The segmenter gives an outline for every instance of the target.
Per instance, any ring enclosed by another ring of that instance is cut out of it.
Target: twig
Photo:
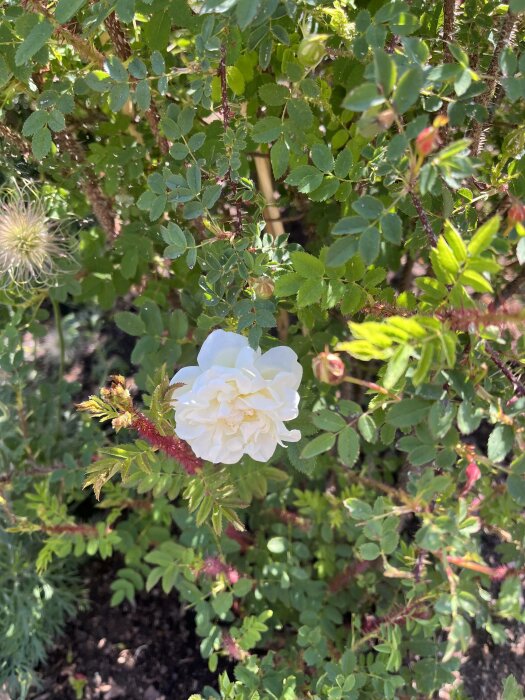
[[[456,4],[456,0],[444,0],[443,7],[443,33],[442,35],[444,56],[446,61],[451,62],[453,57],[450,51],[449,45],[453,40],[455,32],[455,23],[457,6]]]
[[[409,193],[422,225],[431,246],[435,247],[437,243],[437,239],[426,213],[424,210],[421,200],[416,192],[411,187]]]
[[[487,89],[479,98],[478,103],[484,107],[488,107],[489,103],[494,97],[496,91],[500,69],[499,66],[499,59],[501,54],[504,49],[512,44],[516,32],[517,16],[509,10],[503,21],[503,23],[497,44],[487,71]],[[471,135],[472,142],[471,149],[471,153],[475,156],[479,154],[485,141],[485,135],[484,131],[490,124],[493,117],[489,117],[485,122],[476,122],[472,130]]]
[[[72,45],[83,60],[87,63],[95,63],[102,68],[106,57],[101,53],[80,35],[72,31],[65,26],[58,23],[54,16],[47,7],[41,0],[21,0],[21,4],[23,8],[34,13],[43,15],[53,26],[55,33],[64,39]]]
[[[525,397],[525,386],[504,363],[501,357],[491,346],[486,343],[485,347],[489,355],[494,363],[511,383],[517,396]]]
[[[55,141],[63,153],[68,153],[73,161],[82,167],[82,172],[79,184],[84,194],[90,203],[94,214],[100,225],[107,235],[109,240],[113,241],[120,233],[120,224],[117,216],[113,209],[113,202],[102,191],[97,181],[96,176],[86,158],[83,150],[73,133],[65,131],[55,133]]]
[[[511,297],[518,292],[525,282],[525,268],[522,268],[515,278],[503,287],[497,295],[494,305],[496,307],[500,306]]]
[[[150,444],[176,460],[182,465],[187,473],[192,475],[198,472],[202,468],[203,462],[193,452],[188,444],[182,440],[174,436],[165,436],[160,434],[153,422],[141,413],[136,411],[131,427],[138,431],[140,436]]]
[[[124,62],[128,60],[132,54],[131,46],[122,26],[115,13],[114,11],[105,19],[105,26],[116,53],[119,59]],[[155,101],[151,98],[149,109],[145,111],[145,117],[159,149],[163,155],[168,155],[170,146],[168,140],[160,133],[159,128],[160,115]],[[133,85],[137,84],[138,80],[131,75],[130,81]]]
[[[227,80],[226,46],[222,43],[221,50],[221,56],[218,71],[218,75],[220,79],[221,89],[221,107],[220,112],[222,116],[224,132],[228,130],[232,113],[229,106]],[[242,211],[239,203],[237,199],[237,183],[232,179],[231,172],[231,168],[229,168],[225,177],[232,195],[235,200],[234,204],[236,212],[235,228],[238,235],[242,234],[243,224]]]

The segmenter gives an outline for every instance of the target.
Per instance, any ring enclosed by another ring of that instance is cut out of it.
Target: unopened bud
[[[429,155],[432,152],[438,147],[440,142],[438,130],[433,127],[427,127],[420,132],[416,138],[416,150],[418,154],[425,156]]]
[[[319,381],[333,385],[340,384],[344,379],[346,369],[342,360],[338,354],[325,351],[318,354],[312,361],[312,367],[314,375]]]
[[[325,34],[318,35],[310,35],[302,40],[299,45],[297,55],[298,60],[301,65],[306,68],[310,68],[318,64],[324,56],[326,52],[326,49],[324,43],[329,36]]]
[[[518,201],[515,201],[509,209],[507,213],[507,217],[509,224],[512,224],[513,226],[518,223],[522,223],[525,219],[525,205]]]
[[[274,292],[275,286],[275,282],[269,277],[265,275],[255,278],[251,278],[249,282],[257,298],[262,299],[268,299],[272,297]]]
[[[474,461],[470,461],[467,466],[465,471],[466,481],[465,485],[461,493],[462,496],[466,495],[472,488],[475,483],[481,478],[481,472],[478,466]]]
[[[381,112],[377,115],[376,119],[378,123],[382,129],[387,130],[391,127],[394,121],[395,115],[394,111],[389,109],[390,110],[385,110]]]

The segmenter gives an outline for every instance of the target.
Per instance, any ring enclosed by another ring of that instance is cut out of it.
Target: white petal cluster
[[[197,456],[213,463],[235,464],[246,454],[260,462],[269,461],[279,443],[298,441],[301,436],[298,430],[288,430],[283,423],[297,417],[299,398],[298,389],[302,376],[302,368],[295,353],[288,347],[281,346],[273,348],[262,355],[260,349],[253,350],[244,336],[216,329],[205,341],[198,355],[198,365],[180,369],[171,380],[171,384],[183,384],[173,392],[177,435],[191,446]]]

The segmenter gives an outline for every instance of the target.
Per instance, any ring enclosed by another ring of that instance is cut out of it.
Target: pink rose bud
[[[479,480],[481,476],[481,472],[477,464],[472,460],[467,466],[465,472],[466,478],[466,482],[464,487],[461,493],[462,496],[466,495],[472,488],[475,483]]]
[[[416,138],[416,145],[415,145],[417,153],[423,156],[427,156],[437,148],[440,142],[438,130],[433,127],[427,127],[420,132]]]
[[[507,212],[507,217],[509,224],[515,225],[517,223],[522,223],[525,219],[525,206],[520,202],[514,202]]]
[[[338,354],[325,351],[318,354],[312,361],[312,367],[314,375],[319,381],[333,385],[340,384],[344,379],[346,369],[342,360]]]

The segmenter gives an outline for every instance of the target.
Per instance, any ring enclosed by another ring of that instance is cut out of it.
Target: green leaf
[[[45,111],[33,111],[30,115],[26,120],[23,125],[22,132],[24,136],[31,136],[42,129],[43,127],[47,125],[48,119],[48,113]]]
[[[436,458],[437,453],[436,448],[432,445],[422,444],[412,450],[408,454],[408,459],[410,463],[414,466],[420,466],[428,463],[432,461]]]
[[[143,111],[147,111],[151,104],[151,92],[148,80],[141,80],[136,84],[135,93],[135,101],[139,110]]]
[[[301,459],[309,459],[325,452],[331,449],[335,443],[336,435],[332,433],[324,433],[311,440],[302,450],[300,455]]]
[[[382,202],[378,199],[369,195],[364,195],[354,202],[352,204],[352,208],[356,213],[365,218],[370,220],[379,218],[382,214],[384,209]]]
[[[386,415],[386,422],[398,428],[405,428],[410,427],[419,423],[426,417],[430,407],[428,402],[418,398],[405,399],[393,405],[388,411]]]
[[[211,605],[215,613],[220,617],[225,615],[230,610],[233,603],[233,594],[227,590],[222,592],[218,593],[216,597],[211,600]]]
[[[477,256],[489,248],[491,244],[498,232],[501,222],[500,216],[496,215],[483,224],[476,232],[468,244],[467,248],[470,255],[473,256]]]
[[[311,154],[312,160],[315,166],[325,173],[330,173],[334,168],[334,159],[330,148],[324,144],[316,144],[312,147]]]
[[[382,49],[376,49],[374,52],[374,71],[376,83],[380,86],[384,95],[388,96],[391,92],[395,84],[397,71],[396,66],[392,58]]]
[[[489,460],[498,463],[503,461],[512,448],[514,440],[514,433],[511,427],[506,425],[497,425],[493,430],[488,438],[487,453]]]
[[[384,104],[385,98],[379,94],[376,85],[372,83],[364,83],[358,87],[354,88],[347,96],[344,100],[342,106],[346,109],[353,111],[364,111],[373,106]]]
[[[287,102],[287,110],[290,118],[299,129],[309,129],[312,125],[314,120],[312,112],[308,103],[303,100],[294,97]]]
[[[371,265],[378,257],[380,250],[380,235],[378,229],[374,227],[371,227],[364,231],[359,239],[358,250],[363,262],[367,265]]]
[[[338,432],[346,427],[346,422],[341,415],[329,410],[325,409],[318,413],[313,413],[313,422],[315,426],[321,430],[334,432]]]
[[[16,66],[20,66],[28,62],[46,43],[52,35],[54,30],[53,25],[49,21],[44,19],[33,27],[28,35],[20,45],[17,50],[15,56],[15,62]]]
[[[261,86],[258,91],[262,103],[268,106],[282,106],[290,95],[289,89],[285,86],[275,83],[268,83]]]
[[[252,22],[255,18],[259,10],[261,4],[261,0],[238,0],[236,7],[236,18],[240,28],[242,30],[246,29]]]
[[[45,126],[35,133],[32,139],[32,151],[35,159],[40,160],[44,158],[50,151],[52,146],[52,139],[50,130]]]
[[[287,169],[289,164],[290,152],[288,145],[283,138],[279,138],[273,145],[271,148],[270,155],[273,174],[276,180],[280,179],[283,176]]]
[[[257,143],[268,143],[277,139],[278,139],[281,134],[282,128],[282,123],[280,118],[272,116],[269,116],[257,121],[252,131],[252,139]]]
[[[314,278],[303,280],[297,294],[297,305],[299,309],[316,303],[321,299],[325,286],[322,280],[314,277]]]
[[[344,465],[348,467],[352,467],[358,459],[360,450],[360,438],[352,426],[347,426],[339,433],[337,446],[339,458]]]
[[[394,92],[393,99],[393,103],[397,112],[402,115],[405,112],[418,100],[420,92],[424,83],[423,71],[417,66],[406,71],[401,78]]]
[[[316,277],[318,278],[324,275],[325,270],[323,262],[316,257],[308,253],[301,251],[295,251],[290,254],[291,260],[295,270],[298,274],[306,278]]]
[[[54,109],[49,113],[48,126],[55,132],[59,132],[64,130],[66,126],[65,121],[64,115],[58,109]]]
[[[245,90],[245,82],[244,77],[241,71],[235,66],[227,66],[227,85],[232,91],[235,95],[240,95],[244,94]]]
[[[354,239],[350,239],[347,237],[343,237],[331,245],[328,250],[325,260],[328,267],[337,267],[344,264],[357,253],[358,242]]]
[[[400,245],[402,240],[402,223],[400,217],[394,213],[388,213],[381,218],[381,228],[384,239],[395,245]]]
[[[110,109],[114,112],[119,112],[123,107],[126,103],[130,96],[130,92],[129,87],[127,83],[117,83],[111,88],[109,96],[109,103]]]
[[[455,417],[455,409],[453,403],[447,399],[443,400],[437,401],[431,407],[428,417],[428,424],[431,434],[437,439],[443,438],[449,430]]]
[[[284,537],[279,536],[273,537],[267,542],[267,549],[274,554],[281,554],[285,552],[288,548],[288,541]]]
[[[376,441],[377,435],[377,428],[374,419],[370,415],[366,414],[362,414],[359,418],[357,424],[358,429],[362,436],[367,442],[372,443]]]
[[[116,325],[127,334],[134,336],[139,336],[145,334],[146,328],[144,321],[136,314],[126,311],[125,311],[115,313],[114,318]]]
[[[400,345],[391,358],[388,363],[383,380],[383,386],[387,389],[392,389],[405,374],[412,354],[412,348],[408,345]]]
[[[276,297],[285,297],[297,294],[300,287],[304,281],[303,277],[296,273],[286,273],[276,280],[274,293]]]
[[[86,0],[59,0],[56,6],[55,13],[55,17],[58,22],[62,24],[68,22],[81,8],[86,2]]]
[[[510,0],[509,7],[510,10],[515,13],[520,13],[525,12],[525,0]]]
[[[359,553],[362,559],[367,561],[371,561],[376,559],[381,555],[381,551],[378,545],[374,543],[368,542],[360,545],[359,549]]]
[[[345,217],[337,222],[332,231],[332,235],[338,236],[343,235],[349,235],[361,233],[368,225],[367,221],[365,218],[358,216],[352,216],[350,217]]]
[[[336,159],[335,164],[334,173],[337,177],[342,178],[346,178],[353,163],[353,158],[352,151],[348,148],[346,148],[340,152]]]
[[[510,474],[507,480],[507,488],[510,495],[513,500],[521,506],[525,506],[525,475],[521,474]]]
[[[353,519],[360,521],[370,520],[373,516],[373,510],[369,504],[356,498],[348,498],[344,500],[344,505]]]

